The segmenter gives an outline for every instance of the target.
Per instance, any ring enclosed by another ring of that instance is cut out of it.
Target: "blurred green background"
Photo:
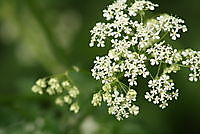
[[[200,82],[192,83],[187,80],[188,70],[184,70],[176,74],[175,79],[176,87],[180,89],[180,95],[178,101],[173,101],[166,110],[161,110],[156,106],[143,99],[144,94],[139,95],[137,103],[141,109],[140,114],[136,117],[132,117],[120,122],[113,117],[108,115],[106,107],[94,108],[90,105],[91,95],[94,91],[95,86],[97,85],[95,81],[85,73],[73,73],[72,77],[81,91],[81,112],[77,115],[72,114],[67,107],[59,107],[53,104],[53,97],[35,95],[30,90],[34,82],[37,78],[46,76],[51,74],[63,72],[75,65],[88,72],[96,55],[101,55],[106,52],[102,49],[88,47],[90,36],[89,30],[94,26],[97,21],[103,20],[102,15],[102,10],[109,4],[113,2],[110,0],[0,0],[0,82],[0,134],[180,134],[200,134]],[[189,31],[183,34],[182,38],[174,43],[180,48],[192,48],[200,51],[200,33],[200,0],[153,0],[151,1],[157,3],[161,6],[155,11],[158,13],[167,13],[179,16],[184,19],[188,27]],[[144,88],[143,93],[148,89]]]

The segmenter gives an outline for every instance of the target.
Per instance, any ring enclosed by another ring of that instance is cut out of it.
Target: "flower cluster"
[[[127,7],[126,2],[128,0],[118,0],[116,1],[112,4],[108,6],[108,9],[104,10],[103,11],[103,15],[106,19],[107,20],[115,19],[113,18],[119,14],[116,14],[122,11]]]
[[[160,78],[154,80],[150,80],[148,83],[148,87],[152,88],[148,93],[147,91],[145,97],[148,101],[152,102],[151,101],[155,104],[159,104],[159,108],[160,107],[163,109],[167,107],[168,105],[168,101],[173,99],[173,98],[177,99],[178,95],[178,89],[175,90],[174,88],[174,84],[173,82],[168,75],[164,74],[163,75],[159,77]]]
[[[32,88],[32,90],[34,93],[43,94],[46,92],[49,95],[53,95],[57,96],[55,100],[55,103],[58,105],[62,106],[65,104],[69,105],[70,107],[70,111],[72,111],[75,113],[77,113],[79,110],[79,106],[77,102],[77,98],[79,94],[79,91],[77,87],[73,85],[71,81],[70,82],[69,77],[67,73],[63,74],[65,75],[54,76],[40,79],[37,80],[35,84]]]
[[[173,64],[169,67],[167,67],[163,70],[163,74],[166,74],[175,73],[181,69],[180,65],[176,64]]]
[[[188,66],[191,71],[191,73],[189,75],[189,80],[191,81],[195,81],[195,82],[199,80],[200,80],[200,51],[195,51],[190,49],[186,49],[186,50],[182,52],[182,54],[184,58],[184,60],[182,62],[183,65]]]
[[[112,49],[111,51],[110,49],[108,56],[98,57],[97,56],[95,62],[94,60],[95,65],[93,69],[90,71],[92,71],[92,75],[96,80],[103,79],[101,83],[112,82],[110,81],[115,79],[111,78],[118,74],[123,73],[123,76],[128,78],[129,83],[131,86],[136,85],[137,85],[137,76],[141,75],[142,76],[145,78],[150,74],[146,68],[146,66],[144,63],[147,58],[145,55],[140,55],[137,53],[133,53],[130,51],[121,52],[121,54],[114,49]]]
[[[177,49],[173,49],[170,45],[164,45],[164,40],[163,42],[157,43],[156,43],[146,51],[148,55],[149,54],[153,57],[150,60],[151,65],[154,66],[152,65],[157,65],[161,62],[168,63],[166,64],[171,64],[176,63],[182,59],[182,57],[180,51],[179,53]]]
[[[137,115],[139,112],[139,107],[132,103],[136,101],[136,97],[137,93],[136,91],[132,89],[128,89],[126,93],[120,92],[117,90],[117,86],[113,87],[109,84],[108,83],[103,86],[103,93],[101,93],[99,92],[94,94],[93,97],[92,102],[93,106],[100,106],[102,102],[103,101],[107,103],[108,109],[108,113],[115,116],[117,119],[118,120],[124,120],[122,119],[127,118],[131,115]],[[126,89],[127,88],[123,85],[119,85],[122,86],[125,91]],[[123,84],[119,81],[117,81],[118,84]]]
[[[178,33],[179,31],[186,32],[187,30],[186,24],[185,26],[184,24],[184,20],[165,14],[166,15],[162,15],[158,17],[157,16],[157,20],[158,20],[160,25],[163,30],[169,32],[170,34],[170,38],[171,36],[172,40],[177,40],[175,39],[180,38],[180,34]]]
[[[90,47],[105,47],[106,45],[110,45],[110,49],[106,55],[102,56],[97,56],[94,62],[94,67],[91,69],[92,75],[96,80],[101,80],[102,84],[103,84],[102,89],[93,95],[92,105],[96,106],[100,106],[103,101],[107,103],[109,114],[115,115],[118,120],[126,118],[131,114],[137,115],[139,111],[139,107],[134,104],[133,103],[137,94],[135,90],[138,83],[138,78],[139,76],[145,79],[150,76],[151,79],[148,84],[150,90],[146,92],[145,99],[159,105],[159,107],[164,108],[168,105],[168,100],[177,99],[178,95],[178,89],[175,89],[173,81],[169,78],[171,73],[175,73],[181,69],[181,67],[188,67],[193,72],[189,74],[189,80],[196,81],[200,79],[200,52],[191,50],[178,50],[168,43],[165,37],[169,36],[172,41],[180,38],[182,32],[186,32],[187,28],[182,19],[167,14],[163,14],[150,18],[146,19],[144,14],[148,11],[153,11],[159,5],[143,0],[137,0],[133,3],[127,2],[127,0],[116,0],[113,4],[109,5],[102,13],[106,20],[105,22],[98,22],[91,31],[91,40],[89,44]],[[127,97],[130,92],[134,92],[131,100],[127,101]]]
[[[126,96],[123,96],[125,95],[121,93],[121,94],[116,90],[113,91],[113,94],[110,95],[110,97],[109,99],[109,95],[105,95],[104,98],[105,102],[106,101],[109,108],[108,109],[108,113],[114,115],[115,115],[118,120],[122,120],[124,118],[128,118],[130,114],[132,114],[137,115],[139,112],[139,107],[133,104],[134,101],[136,101],[136,94],[137,94],[135,90],[131,89],[127,92]]]
[[[151,11],[155,10],[155,7],[158,7],[158,4],[154,4],[148,1],[147,1],[141,0],[143,1],[135,1],[134,5],[133,3],[132,6],[128,8],[129,15],[132,16],[137,16],[137,15],[140,11],[153,10]]]
[[[132,38],[128,40],[133,40],[130,42],[135,42],[131,45],[135,45],[135,43],[138,43],[138,46],[141,48],[147,47],[152,40],[159,39],[162,31],[169,33],[171,38],[175,40],[180,37],[180,31],[184,32],[188,31],[186,25],[184,25],[184,20],[166,14],[158,16],[157,18],[153,18],[152,20],[148,20],[146,23],[142,22],[139,23],[137,19],[131,19],[133,15],[134,16],[140,15],[141,17],[141,22],[145,12],[144,11],[150,10],[152,11],[156,9],[154,8],[159,6],[158,5],[144,0],[137,1],[134,3],[129,7],[126,3],[127,0],[116,0],[112,5],[108,6],[108,8],[103,11],[103,16],[110,22],[106,23],[98,22],[95,27],[91,30],[91,34],[92,34],[90,45],[91,47],[95,45],[95,44],[99,47],[105,47],[105,39],[108,37],[117,38],[121,37],[125,34],[132,37]]]

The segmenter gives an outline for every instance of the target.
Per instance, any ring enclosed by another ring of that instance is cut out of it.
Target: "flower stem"
[[[161,67],[162,63],[160,63],[157,71],[156,78],[157,78],[160,72]]]
[[[168,33],[167,31],[159,40],[158,42],[162,41]]]

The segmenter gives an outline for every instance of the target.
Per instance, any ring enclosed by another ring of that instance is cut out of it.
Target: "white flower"
[[[188,66],[191,72],[189,75],[189,80],[192,81],[196,82],[196,81],[200,80],[200,51],[194,51],[190,49],[186,49],[186,50],[182,52],[183,57],[184,55],[184,61],[183,59],[182,64]]]
[[[108,94],[107,92],[107,97],[108,96],[110,103],[109,101],[108,107],[109,105],[108,112],[108,113],[116,116],[117,120],[123,120],[123,118],[128,118],[130,114],[137,115],[139,112],[139,107],[133,104],[134,101],[136,101],[136,97],[137,93],[135,90],[131,89],[130,88],[126,94],[125,96],[124,94],[119,92],[116,90],[113,91],[113,94],[109,95]],[[108,99],[105,99],[105,102],[106,100],[108,104]]]
[[[107,56],[103,56],[105,57],[96,57],[96,60],[94,61],[95,65],[93,69],[91,70],[92,72],[92,76],[97,80],[102,79],[106,79],[113,76],[113,73],[118,72],[119,68],[119,65],[111,61],[111,58]]]
[[[75,98],[79,95],[79,91],[77,87],[73,86],[75,87],[69,89],[68,94],[69,92],[70,97]]]
[[[170,34],[170,35],[172,38],[172,40],[177,40],[175,39],[180,38],[180,34],[176,32],[178,31],[173,29],[172,30]]]
[[[91,104],[92,102],[93,106],[100,106],[102,101],[102,97],[100,93],[97,93],[93,95],[93,98]]]
[[[46,88],[47,84],[46,86],[46,80],[44,79],[39,79],[36,81],[36,85],[40,86],[42,88]]]
[[[138,86],[138,77],[140,76],[145,79],[149,76],[153,79],[148,82],[148,87],[152,89],[145,94],[145,98],[149,101],[159,105],[159,107],[164,108],[168,106],[168,101],[178,98],[178,89],[176,90],[172,81],[169,76],[170,73],[175,73],[179,70],[181,66],[188,66],[192,72],[189,76],[190,81],[197,81],[200,77],[200,54],[197,52],[187,50],[181,52],[171,46],[173,45],[165,43],[165,37],[166,35],[170,36],[173,41],[181,37],[181,32],[186,32],[187,28],[182,19],[165,14],[163,14],[155,18],[143,19],[147,10],[153,11],[158,5],[149,1],[141,0],[137,0],[133,3],[130,3],[125,0],[116,0],[113,4],[109,5],[103,12],[103,15],[107,21],[97,23],[91,31],[92,38],[91,36],[90,46],[105,47],[107,44],[109,49],[108,53],[103,56],[97,56],[94,61],[94,65],[91,71],[94,78],[101,81],[103,85],[99,92],[93,95],[92,104],[95,106],[100,106],[103,101],[107,103],[108,109],[108,113],[114,115],[119,120],[129,117],[131,114],[136,115],[139,113],[139,107],[134,104],[137,93],[133,86]],[[153,68],[158,67],[157,73],[150,73],[151,69],[146,68],[149,66],[154,66]],[[180,65],[182,61],[182,65]]]
[[[127,6],[127,4],[125,4],[127,0],[116,0],[113,4],[108,6],[108,9],[104,10],[103,11],[103,16],[107,19],[105,20],[110,20],[114,18],[115,16],[119,14],[120,11],[124,10]]]
[[[154,10],[156,6],[157,7],[159,6],[156,4],[154,4],[149,1],[141,0],[137,0],[139,1],[135,1],[134,5],[133,3],[132,6],[128,8],[129,14],[131,16],[136,16],[137,15],[139,11],[148,10]]]
[[[75,102],[79,94],[79,92],[78,88],[74,85],[73,85],[71,81],[70,82],[68,78],[69,76],[65,73],[63,74],[61,74],[53,76],[48,78],[44,78],[37,80],[35,85],[32,87],[32,91],[36,93],[41,94],[47,93],[49,95],[56,95],[57,97],[55,100],[55,104],[60,106],[64,106],[64,104],[66,104],[70,106],[70,111],[72,111],[75,113],[77,113],[79,111],[79,107],[77,102]]]
[[[56,91],[57,93],[62,93],[63,91],[59,83],[59,81],[56,79],[55,78],[50,78],[50,80],[48,81],[48,84],[50,87],[48,88],[49,90],[48,90],[49,94],[54,94],[54,91]],[[55,90],[53,91],[53,90]]]
[[[74,102],[70,107],[70,111],[73,111],[74,113],[78,113],[80,108],[79,107],[78,103],[76,102]]]
[[[158,106],[163,109],[167,107],[168,105],[169,104],[165,101],[164,101]]]
[[[72,102],[72,98],[71,100],[70,96],[66,95],[65,97],[64,95],[64,102],[68,104],[71,104]]]
[[[37,85],[34,85],[32,88],[32,90],[34,93],[43,94],[43,91],[41,87]]]
[[[67,88],[71,86],[69,81],[65,80],[67,81],[63,81],[62,84],[63,88]]]
[[[108,92],[107,92],[103,94],[103,101],[105,101],[109,107],[110,106],[112,105],[112,95]]]
[[[158,78],[159,79],[154,80],[150,80],[149,83],[149,87],[153,88],[149,91],[151,92],[146,92],[145,98],[149,101],[153,101],[154,104],[159,104],[159,105],[162,109],[168,106],[167,100],[172,100],[172,98],[173,98],[177,99],[178,95],[178,91],[177,89],[174,93],[173,89],[174,91],[174,84],[168,75],[164,74],[163,75]]]
[[[126,100],[129,101],[136,101],[136,97],[137,93],[135,90],[131,89],[127,92],[126,96]]]
[[[183,26],[184,20],[178,18],[165,14],[163,15],[162,15],[158,17],[157,18],[157,19],[163,30],[169,32],[172,39],[173,40],[177,40],[175,39],[180,38],[180,34],[178,33],[181,29],[182,32],[186,32],[187,30],[187,28],[184,24]]]
[[[133,106],[129,108],[129,112],[132,114],[137,115],[139,112],[139,107],[135,105],[133,105]]]
[[[99,22],[100,23],[97,23],[95,27],[90,31],[93,36],[92,35],[92,39],[89,45],[91,47],[93,47],[96,42],[97,42],[97,46],[100,47],[104,47],[105,45],[104,46],[105,41],[104,41],[108,33],[107,32],[109,29],[109,24],[105,25],[107,24],[103,23]]]
[[[175,64],[173,64],[169,67],[165,68],[163,72],[164,74],[168,73],[169,74],[173,72],[174,73],[175,73],[181,69],[179,65]]]
[[[147,101],[152,101],[153,99],[154,94],[150,94],[149,92],[146,92],[145,97],[145,99],[149,100]]]
[[[112,87],[111,87],[110,83],[107,83],[102,86],[103,91],[108,92],[110,92]]]
[[[59,98],[56,98],[55,103],[58,105],[63,106],[64,105],[64,101],[61,97],[57,97]]]
[[[46,91],[49,95],[55,95],[56,93],[54,88],[48,87]]]
[[[148,48],[146,52],[152,56],[152,58],[150,60],[152,67],[153,65],[157,65],[162,61],[163,63],[163,61],[168,64],[176,63],[177,62],[181,60],[182,58],[181,59],[181,54],[176,50],[178,49],[174,49],[169,45],[164,45],[165,42],[164,41],[157,44],[156,42],[152,47]]]

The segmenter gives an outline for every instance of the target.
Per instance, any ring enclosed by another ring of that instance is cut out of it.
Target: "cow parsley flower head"
[[[190,49],[186,49],[186,50],[182,52],[182,54],[184,58],[184,60],[182,62],[183,65],[188,66],[189,70],[190,68],[191,73],[189,75],[189,80],[191,81],[195,81],[195,82],[199,80],[200,80],[200,51],[195,51]]]
[[[174,99],[172,98],[177,99],[178,95],[178,89],[175,89],[174,86],[175,85],[168,75],[164,74],[159,78],[154,80],[150,80],[148,83],[148,87],[152,88],[151,89],[148,93],[147,91],[145,97],[148,101],[155,103],[153,104],[158,104],[162,109],[167,107],[168,105],[168,101]]]
[[[166,15],[162,15],[158,17],[157,18],[158,22],[159,20],[160,26],[163,28],[161,29],[170,33],[170,38],[171,36],[172,40],[177,40],[175,39],[180,38],[180,34],[179,31],[186,32],[187,30],[186,24],[185,26],[184,24],[184,20],[165,14]]]
[[[153,46],[147,49],[146,52],[152,56],[152,58],[150,60],[151,65],[153,66],[155,65],[159,65],[159,64],[161,61],[168,64],[172,64],[181,60],[182,58],[181,54],[177,49],[173,49],[172,46],[163,44],[165,43],[164,41],[162,42],[153,44]]]
[[[47,94],[52,96],[56,96],[55,103],[56,104],[60,106],[64,106],[64,104],[66,104],[70,106],[70,111],[72,111],[75,113],[77,113],[79,110],[80,109],[77,101],[77,98],[79,94],[79,90],[73,83],[70,79],[68,74],[66,72],[65,74],[61,74],[55,75],[49,77],[41,78],[43,79],[38,79],[35,84],[32,88],[32,90],[34,93],[41,94],[47,93]]]
[[[158,105],[162,109],[168,106],[169,100],[177,99],[179,92],[179,90],[175,88],[175,84],[170,77],[170,73],[175,73],[183,67],[189,68],[191,72],[189,75],[189,81],[196,81],[200,79],[200,52],[189,49],[185,50],[179,50],[170,44],[168,40],[176,40],[181,37],[181,33],[186,32],[187,28],[183,19],[166,14],[161,14],[151,18],[146,17],[146,12],[153,12],[159,5],[145,0],[138,0],[130,2],[126,0],[116,0],[113,4],[109,5],[103,12],[104,22],[98,22],[91,31],[91,40],[89,44],[90,47],[104,47],[108,45],[110,49],[106,55],[96,57],[94,61],[94,67],[91,69],[92,75],[96,80],[100,80],[103,86],[98,92],[93,95],[92,104],[95,106],[100,106],[102,102],[106,102],[108,107],[108,113],[114,115],[118,120],[122,120],[123,118],[127,118],[131,115],[137,115],[139,112],[139,107],[135,105],[137,92],[141,91],[137,89],[138,81],[138,77],[145,79],[148,78],[148,85],[149,91],[146,92],[145,97],[148,101]]]
[[[137,94],[135,90],[131,89],[126,93],[128,94],[124,95],[124,94],[119,92],[116,90],[113,91],[113,93],[111,93],[110,98],[111,96],[110,100],[107,100],[108,112],[109,114],[116,115],[114,116],[118,119],[116,120],[122,120],[123,118],[127,118],[131,115],[137,115],[139,112],[139,107],[134,104],[133,102],[136,101],[136,94]]]
[[[109,91],[102,91],[102,93],[99,92],[94,94],[93,97],[92,102],[93,106],[100,106],[102,102],[106,102],[106,103],[108,107],[108,113],[115,116],[117,119],[118,120],[124,120],[122,119],[127,118],[131,115],[137,115],[139,112],[139,107],[132,103],[136,101],[136,97],[137,93],[136,91],[132,89],[128,89],[126,86],[122,85],[121,85],[125,91],[126,90],[128,91],[125,93],[120,91],[117,86],[111,88],[113,88],[112,92],[109,88]],[[119,87],[121,83],[117,81],[116,81],[119,85]]]
[[[93,93],[93,98],[91,104],[92,102],[93,106],[100,106],[102,101],[102,95],[99,93],[95,93],[94,95]]]

